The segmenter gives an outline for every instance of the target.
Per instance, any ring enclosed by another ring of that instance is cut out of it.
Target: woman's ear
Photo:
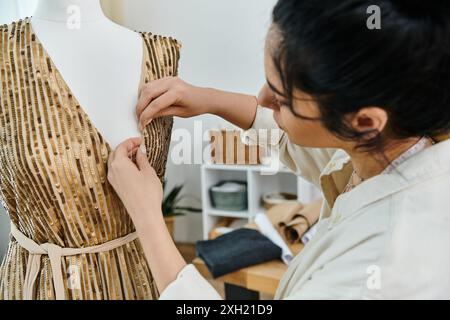
[[[366,107],[361,109],[356,113],[355,113],[351,122],[352,127],[359,132],[382,132],[386,126],[388,120],[388,116],[387,112],[383,109],[378,107]]]

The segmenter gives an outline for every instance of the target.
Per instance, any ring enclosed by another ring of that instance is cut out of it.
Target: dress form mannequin
[[[0,200],[11,220],[11,237],[6,255],[0,266],[0,300],[36,299],[41,300],[91,300],[158,299],[159,293],[132,220],[120,198],[108,181],[108,160],[114,146],[129,136],[142,135],[148,161],[162,182],[164,178],[173,121],[172,117],[157,118],[139,132],[134,110],[140,85],[153,80],[178,74],[181,44],[171,36],[156,35],[149,32],[133,32],[117,26],[107,20],[102,13],[97,0],[78,0],[75,4],[82,15],[78,22],[71,20],[75,16],[66,13],[68,0],[42,0],[34,18],[25,18],[0,27]],[[82,28],[72,31],[70,21]]]
[[[143,43],[139,34],[116,24],[111,21],[104,15],[99,0],[40,0],[31,21],[34,30],[66,82],[79,102],[83,107],[93,123],[113,148],[126,139],[140,135],[138,124],[135,114],[135,107],[138,95],[138,89],[141,73],[143,50]],[[70,16],[67,9],[71,6],[76,6],[79,10],[79,28],[69,28],[67,22]]]

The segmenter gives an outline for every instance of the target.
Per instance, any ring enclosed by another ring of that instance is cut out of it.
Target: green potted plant
[[[203,210],[196,208],[179,205],[181,201],[184,197],[180,195],[184,185],[177,185],[170,191],[166,195],[163,200],[162,207],[162,212],[168,229],[173,238],[174,232],[174,227],[175,217],[184,215],[190,212],[200,212]],[[163,185],[165,192],[166,186],[166,182]]]

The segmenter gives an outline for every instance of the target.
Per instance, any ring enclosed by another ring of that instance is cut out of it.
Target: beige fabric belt
[[[40,271],[40,261],[42,255],[49,255],[53,278],[53,283],[57,300],[66,300],[64,281],[62,270],[62,257],[84,254],[91,254],[95,253],[106,252],[122,246],[138,238],[136,231],[124,237],[113,240],[97,246],[82,248],[64,248],[51,243],[47,243],[40,245],[27,237],[13,224],[11,224],[11,235],[15,238],[19,245],[28,251],[30,255],[28,260],[23,289],[24,294],[23,298],[26,300],[32,300],[34,297],[34,286],[38,275]]]

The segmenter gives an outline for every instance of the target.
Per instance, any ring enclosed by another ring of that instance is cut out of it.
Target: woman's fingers
[[[168,117],[174,116],[183,117],[187,117],[188,115],[185,108],[178,106],[171,106],[162,110],[153,116],[153,118]]]
[[[139,148],[140,147],[135,146],[133,149],[128,152],[128,158],[132,159],[132,157],[136,152]]]
[[[153,81],[143,86],[140,91],[139,96],[138,102],[136,108],[136,114],[138,119],[140,118],[141,114],[144,110],[153,100],[166,93],[169,89],[169,83],[168,78],[164,78],[157,80]]]
[[[121,168],[121,165],[116,164],[123,164],[123,158],[130,159],[129,153],[135,152],[136,148],[139,148],[142,138],[137,136],[136,138],[132,138],[128,139],[120,144],[110,155],[108,159],[108,179],[110,183],[114,182],[118,167]]]
[[[153,100],[145,109],[140,115],[139,122],[142,129],[159,113],[163,110],[177,103],[178,96],[172,91],[169,91],[164,94]]]
[[[150,164],[148,160],[146,155],[146,151],[141,149],[138,149],[136,153],[136,164],[140,171],[144,171],[151,170],[153,169]]]
[[[119,145],[115,150],[113,154],[113,161],[119,157],[127,157],[128,159],[128,155],[139,147],[141,143],[142,139],[141,137],[134,137],[136,138],[131,138],[126,140]]]

